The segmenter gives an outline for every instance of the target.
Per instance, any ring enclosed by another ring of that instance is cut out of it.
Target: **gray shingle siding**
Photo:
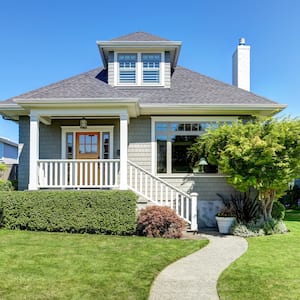
[[[150,117],[131,119],[130,122],[128,132],[128,159],[133,162],[137,164],[148,171],[151,171],[151,121]]]
[[[171,68],[170,57],[170,53],[171,52],[167,51],[165,53],[165,71],[164,78],[165,84],[165,88],[170,88],[171,86]]]
[[[40,155],[40,159],[60,159],[61,157],[61,130],[60,126],[57,122],[53,122],[52,126],[47,126],[41,123],[40,124],[39,129],[40,141],[39,145]]]
[[[19,143],[23,145],[22,150],[20,154],[19,160],[18,177],[18,186],[19,190],[23,190],[28,189],[29,177],[29,150],[30,152],[29,145],[29,139],[30,135],[29,126],[29,117],[20,117],[19,124]]]
[[[112,51],[110,51],[108,55],[108,84],[112,86],[114,85],[114,75],[115,77],[114,70],[114,52]]]

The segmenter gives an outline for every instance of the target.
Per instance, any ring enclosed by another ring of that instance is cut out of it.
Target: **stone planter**
[[[218,226],[219,232],[225,234],[229,234],[232,225],[236,219],[235,217],[216,217],[216,219]]]

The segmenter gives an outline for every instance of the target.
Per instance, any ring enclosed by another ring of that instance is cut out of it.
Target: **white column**
[[[31,190],[37,190],[38,188],[38,176],[37,161],[39,157],[39,119],[38,115],[32,114],[30,116],[30,141],[29,168],[29,184],[28,189]]]
[[[198,231],[198,226],[197,209],[197,205],[198,193],[191,193],[192,200],[191,207],[191,231]]]
[[[128,115],[126,114],[121,114],[120,117],[120,189],[122,190],[126,190],[128,189],[127,180],[127,170],[128,150]]]

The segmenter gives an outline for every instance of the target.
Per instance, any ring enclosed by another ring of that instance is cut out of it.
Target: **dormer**
[[[151,86],[169,88],[171,83],[171,76],[176,66],[181,46],[181,42],[177,41],[172,41],[143,32],[134,33],[107,41],[97,41],[104,67],[108,72],[108,83],[112,86],[120,86],[127,87],[131,86],[138,87],[147,87]]]

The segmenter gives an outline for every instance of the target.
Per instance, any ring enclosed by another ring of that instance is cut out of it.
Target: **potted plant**
[[[236,219],[234,211],[231,207],[224,206],[216,215],[216,219],[218,227],[220,233],[227,234],[229,234],[232,226]]]

